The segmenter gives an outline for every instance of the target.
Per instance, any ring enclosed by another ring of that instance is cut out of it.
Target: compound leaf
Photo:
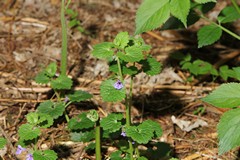
[[[108,79],[110,80],[107,80],[103,81],[100,87],[100,93],[104,101],[109,102],[113,102],[120,101],[124,99],[126,95],[125,91],[125,87],[121,88],[123,89],[118,89],[114,88],[115,81]]]
[[[104,43],[96,44],[97,45],[93,46],[93,50],[92,52],[93,56],[97,57],[95,58],[103,59],[107,59],[112,57],[114,53],[115,52],[111,49],[115,46],[114,45],[112,42],[102,42]]]
[[[240,105],[240,83],[226,83],[228,84],[223,84],[207,96],[204,98],[202,100],[208,103],[221,108],[232,108],[236,107]]]
[[[51,81],[51,87],[54,89],[71,89],[72,83],[73,83],[71,79],[72,78],[67,77],[69,76],[64,75],[60,75],[59,77]]]
[[[190,9],[190,0],[180,0],[182,1],[176,0],[171,0],[170,2],[170,6],[171,14],[177,18],[183,23],[186,28],[187,26],[187,17],[189,13]]]
[[[238,146],[240,146],[240,135],[238,134],[240,131],[240,119],[239,114],[240,116],[240,110],[239,108],[237,109],[229,110],[223,114],[217,127],[218,135],[219,141],[220,139],[219,146],[219,153],[220,155]]]
[[[170,13],[169,0],[145,0],[140,6],[137,11],[136,18],[136,29],[135,34],[140,34],[140,33],[155,29],[161,25],[166,22],[166,20],[170,17]]]
[[[198,31],[197,35],[198,37],[198,48],[200,48],[204,46],[213,44],[215,42],[220,38],[222,34],[222,30],[218,26],[212,25],[208,25],[203,27]]]
[[[108,130],[110,132],[114,132],[119,130],[122,126],[122,122],[121,122],[123,118],[123,115],[121,114],[111,113],[113,114],[110,114],[106,117],[101,120],[100,123],[101,127],[103,127],[103,130]]]

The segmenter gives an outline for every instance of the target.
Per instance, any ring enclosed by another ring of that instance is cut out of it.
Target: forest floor
[[[232,160],[238,158],[238,149],[219,156],[218,153],[218,143],[216,129],[220,117],[226,110],[220,109],[202,102],[201,99],[225,81],[218,79],[212,81],[210,76],[204,76],[196,78],[191,82],[187,81],[189,73],[180,69],[179,62],[169,57],[180,52],[191,54],[196,59],[206,60],[217,66],[224,65],[237,66],[239,62],[239,42],[223,37],[220,43],[201,49],[197,48],[196,32],[204,22],[200,22],[185,30],[171,30],[161,31],[157,30],[141,34],[147,44],[152,45],[151,55],[163,64],[163,70],[161,74],[150,78],[142,74],[138,75],[134,81],[134,99],[132,109],[133,121],[140,121],[144,119],[152,119],[158,122],[163,128],[163,136],[157,140],[167,143],[171,148],[173,157],[185,160],[212,159]],[[6,136],[15,149],[19,138],[17,132],[20,125],[26,122],[25,115],[35,110],[39,103],[48,99],[51,94],[50,86],[34,83],[34,76],[51,62],[60,63],[61,43],[60,0],[16,0],[0,1],[0,128],[0,136]],[[89,92],[95,96],[89,101],[67,107],[70,117],[87,110],[93,108],[104,114],[115,112],[124,112],[124,105],[120,103],[113,104],[101,101],[99,94],[100,83],[110,75],[107,62],[95,58],[91,55],[92,47],[96,44],[106,41],[112,41],[116,34],[122,31],[127,31],[130,35],[134,35],[136,11],[140,4],[140,0],[129,1],[125,0],[81,0],[71,3],[70,8],[78,13],[78,17],[85,32],[81,33],[75,28],[68,30],[68,73],[77,83],[76,87]],[[43,136],[37,147],[54,148],[57,144],[66,145],[70,148],[69,152],[55,149],[61,159],[94,159],[94,155],[88,154],[83,150],[84,143],[74,143],[70,141],[66,128],[66,122],[60,119],[57,125],[46,130],[47,135]],[[178,121],[183,120],[193,123],[202,119],[208,125],[200,126],[187,132],[173,123],[174,116]],[[230,2],[221,0],[209,16],[213,17]],[[15,159],[13,150],[9,148],[6,153],[2,155],[2,159]],[[109,147],[105,154],[106,158],[114,148]],[[236,24],[236,31],[240,31],[239,25]],[[204,110],[198,113],[199,108]]]

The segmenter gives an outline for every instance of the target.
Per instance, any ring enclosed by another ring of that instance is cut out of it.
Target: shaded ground
[[[148,118],[153,119],[161,124],[164,134],[159,140],[168,143],[173,149],[173,156],[186,160],[199,159],[237,159],[236,153],[231,152],[221,156],[217,155],[217,143],[216,126],[223,111],[203,103],[199,100],[216,87],[220,83],[206,82],[207,78],[201,81],[185,82],[188,73],[182,72],[176,62],[168,57],[176,51],[190,52],[196,57],[209,60],[214,64],[219,64],[239,65],[239,52],[228,59],[225,55],[237,52],[238,43],[234,40],[227,44],[223,36],[222,42],[204,49],[197,49],[195,31],[205,22],[201,22],[185,31],[157,31],[145,33],[142,36],[147,44],[152,44],[151,54],[164,64],[165,72],[157,76],[150,78],[144,75],[138,75],[135,80],[133,111],[133,121],[137,122]],[[28,113],[35,110],[39,102],[47,99],[49,87],[38,85],[32,80],[38,72],[48,64],[53,61],[60,63],[61,40],[60,11],[60,0],[35,0],[31,1],[27,0],[8,0],[0,2],[0,92],[0,122],[3,136],[7,136],[14,147],[18,141],[17,128],[25,122],[24,116]],[[68,49],[69,53],[68,62],[69,74],[80,83],[77,87],[94,94],[94,98],[89,102],[82,103],[78,106],[73,105],[68,108],[69,114],[73,116],[91,108],[98,108],[103,115],[112,112],[124,112],[124,106],[120,104],[109,104],[101,101],[99,95],[99,84],[109,75],[106,62],[92,58],[91,51],[93,45],[105,41],[111,41],[116,34],[121,31],[127,31],[133,35],[135,27],[134,21],[136,10],[141,2],[137,0],[131,2],[112,0],[81,0],[71,5],[72,9],[78,12],[78,17],[88,34],[81,33],[75,29],[68,30],[69,42]],[[62,159],[94,159],[93,155],[86,154],[83,149],[86,144],[80,143],[74,143],[69,140],[68,133],[65,129],[66,123],[61,120],[58,125],[46,131],[38,147],[43,149],[54,148]],[[183,131],[170,120],[173,115],[178,118],[195,122],[198,118],[206,121],[208,126],[198,128],[188,132]],[[6,159],[15,159],[10,148],[2,158]],[[217,12],[229,2],[220,0],[215,10]],[[204,107],[205,112],[199,116],[192,113],[200,107]],[[240,31],[239,24],[235,24],[236,31]],[[114,148],[108,147],[109,151]]]

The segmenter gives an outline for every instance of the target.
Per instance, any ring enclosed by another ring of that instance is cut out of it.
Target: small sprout
[[[126,132],[122,131],[121,136],[126,137]]]
[[[24,148],[20,145],[19,144],[17,148],[16,155],[22,154],[21,153],[24,151],[26,151],[26,148]]]
[[[33,155],[29,153],[28,155],[27,153],[26,160],[34,160],[33,157]]]
[[[118,90],[122,89],[123,87],[123,85],[121,81],[119,80],[114,84],[114,88]]]

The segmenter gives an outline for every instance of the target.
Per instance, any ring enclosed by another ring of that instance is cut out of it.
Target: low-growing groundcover
[[[65,133],[65,137],[69,132],[69,137],[64,139],[78,142],[78,144],[84,143],[86,154],[82,156],[91,160],[90,156],[96,159],[108,158],[113,159],[158,159],[164,157],[168,159],[175,157],[181,158],[179,151],[179,142],[186,140],[198,139],[198,134],[205,130],[195,130],[191,132],[189,137],[180,136],[180,138],[172,137],[172,145],[160,142],[160,138],[163,134],[162,140],[171,133],[183,135],[176,127],[173,132],[168,132],[167,128],[162,119],[164,116],[162,111],[158,117],[149,117],[144,115],[139,119],[132,111],[133,92],[135,85],[132,80],[136,75],[143,72],[150,76],[158,75],[161,70],[162,65],[152,56],[150,48],[151,44],[144,41],[138,34],[158,27],[163,24],[162,29],[166,29],[172,24],[169,22],[177,22],[179,28],[191,25],[188,16],[195,11],[199,17],[211,24],[202,27],[196,35],[198,36],[198,47],[203,47],[211,44],[217,41],[221,36],[225,32],[238,39],[238,36],[228,29],[224,24],[232,22],[239,18],[239,11],[234,0],[231,5],[225,8],[218,14],[217,22],[209,20],[204,14],[207,12],[204,6],[208,6],[208,12],[216,1],[212,0],[194,0],[196,1],[185,0],[181,2],[174,0],[162,0],[158,2],[150,0],[145,0],[140,6],[137,12],[135,36],[125,31],[113,34],[111,39],[104,42],[101,40],[96,44],[92,45],[91,52],[94,57],[105,60],[109,65],[109,75],[104,77],[100,77],[102,82],[98,89],[100,91],[101,99],[92,110],[84,108],[79,112],[76,108],[71,112],[72,107],[76,106],[83,101],[95,100],[95,95],[85,91],[75,89],[75,81],[68,75],[67,60],[67,38],[64,10],[68,8],[71,3],[62,1],[62,10],[61,14],[62,26],[62,49],[61,62],[57,63],[48,63],[47,67],[40,72],[35,79],[37,83],[43,84],[47,84],[52,88],[54,93],[49,99],[45,97],[44,101],[36,105],[36,107],[28,112],[22,113],[22,119],[18,127],[17,138],[14,138],[15,142],[11,152],[18,156],[26,156],[22,159],[56,159],[61,157],[55,148],[56,147],[44,146],[50,144],[56,144],[57,137],[48,137],[48,134],[56,130],[61,130],[58,134]],[[220,86],[217,90],[202,100],[216,106],[223,108],[233,108],[223,115],[217,128],[219,140],[219,150],[214,152],[213,159],[228,151],[239,146],[238,134],[228,137],[234,134],[237,129],[238,121],[238,83],[232,83]],[[232,70],[225,66],[216,71],[210,63],[200,60],[190,61],[182,61],[182,69],[184,69],[197,78],[199,75],[210,74],[216,77],[218,76],[226,81],[229,77],[238,79],[238,69],[235,65]],[[68,10],[71,31],[75,29],[86,35],[89,34],[82,27],[83,23],[77,20],[78,15],[72,9]],[[102,101],[123,103],[125,108],[120,111],[115,110],[115,105],[111,104],[109,110],[94,110],[101,105]],[[11,139],[2,131],[3,136],[0,139],[0,147],[2,149],[11,144]],[[209,114],[206,108],[199,106],[204,109],[199,112],[193,112],[199,116],[205,116]],[[186,152],[182,157],[190,157],[195,151],[192,145],[193,151]],[[170,114],[176,114],[182,111],[171,110]],[[114,147],[114,150],[110,151],[105,149]],[[217,149],[217,143],[211,147]],[[126,83],[126,79],[130,79],[130,83]],[[191,149],[185,145],[184,149]],[[232,72],[227,74],[228,69]],[[59,129],[59,125],[64,127]],[[183,11],[179,9],[184,7]],[[158,111],[158,107],[154,110]],[[146,113],[143,109],[142,113]],[[168,21],[170,19],[174,21]]]

